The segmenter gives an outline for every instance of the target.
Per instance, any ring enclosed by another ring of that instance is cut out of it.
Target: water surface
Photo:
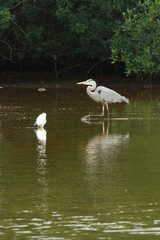
[[[99,119],[89,122],[82,122],[80,118],[89,113],[101,113],[101,107],[95,103],[86,95],[85,88],[80,88],[73,83],[68,86],[64,84],[54,84],[46,85],[46,91],[38,91],[38,85],[24,85],[4,86],[0,91],[0,228],[0,239],[27,239],[48,240],[55,239],[59,240],[80,239],[118,239],[160,239],[160,233],[160,126],[160,87],[148,89],[136,87],[120,87],[116,86],[112,88],[130,99],[130,104],[117,104],[110,106],[111,115],[110,121]],[[47,112],[47,123],[44,131],[36,130],[33,125],[37,116],[43,112]]]

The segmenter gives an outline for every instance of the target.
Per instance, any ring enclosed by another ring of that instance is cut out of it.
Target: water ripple
[[[130,207],[126,205],[120,205],[112,211],[104,212],[98,212],[94,215],[73,215],[69,216],[58,212],[59,211],[52,211],[46,218],[38,217],[31,217],[33,213],[28,210],[24,210],[19,212],[16,219],[7,219],[1,220],[0,231],[1,238],[6,236],[6,233],[10,238],[14,235],[17,240],[24,239],[52,240],[63,240],[76,239],[80,235],[82,239],[87,236],[94,237],[96,233],[98,240],[105,239],[109,237],[111,239],[119,234],[123,236],[130,235],[145,235],[160,236],[160,220],[158,216],[158,203],[150,203],[147,205],[145,205],[143,209],[136,205]],[[155,218],[155,213],[157,213],[157,218]]]

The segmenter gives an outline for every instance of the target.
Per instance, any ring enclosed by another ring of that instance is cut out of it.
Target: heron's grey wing
[[[111,89],[101,86],[98,86],[96,90],[97,92],[100,96],[103,102],[112,103],[120,102],[124,102],[128,103],[130,101],[127,99],[123,96],[122,96],[118,93]]]

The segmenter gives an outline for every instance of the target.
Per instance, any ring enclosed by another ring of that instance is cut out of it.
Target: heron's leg
[[[84,120],[88,119],[90,121],[91,119],[92,121],[94,117],[104,117],[105,104],[102,104],[102,113],[100,114],[90,114],[83,117],[82,116],[82,120]]]
[[[105,133],[105,129],[104,120],[102,123],[102,132],[104,136]]]
[[[104,116],[104,112],[105,106],[106,105],[102,104],[102,111],[101,116]]]
[[[109,107],[107,102],[106,105],[108,115],[108,119],[110,114],[109,111]]]
[[[108,117],[108,121],[106,133],[108,135],[109,134],[109,130],[110,124],[109,118]]]

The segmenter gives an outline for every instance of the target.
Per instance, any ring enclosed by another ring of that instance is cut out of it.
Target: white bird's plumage
[[[42,129],[46,123],[47,122],[46,119],[46,113],[43,113],[39,115],[36,120],[34,125],[37,125],[39,129],[40,127]]]
[[[88,95],[89,95],[91,99],[99,103],[102,103],[102,112],[101,116],[104,116],[104,107],[106,106],[109,115],[109,111],[108,104],[112,103],[116,103],[116,102],[120,103],[122,102],[129,103],[129,100],[123,96],[122,96],[118,93],[111,89],[101,86],[97,86],[96,82],[92,79],[88,79],[88,80],[82,82],[78,82],[77,84],[81,84],[86,85],[88,86],[86,90]]]

